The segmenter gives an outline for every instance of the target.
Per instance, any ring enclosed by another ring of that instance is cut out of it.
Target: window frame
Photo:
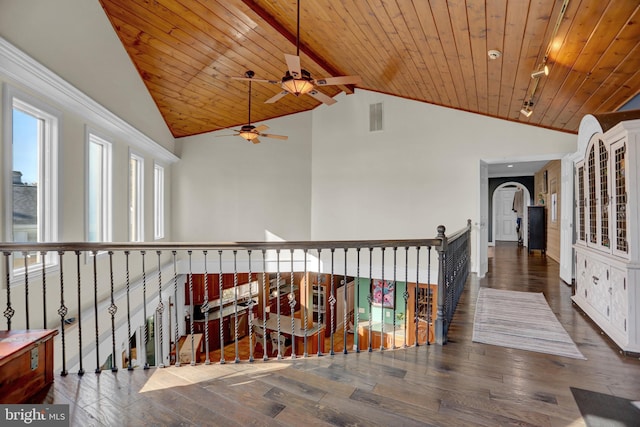
[[[59,183],[60,179],[59,147],[61,138],[62,114],[48,104],[5,83],[3,83],[3,134],[4,178],[5,228],[4,240],[8,242],[14,242],[13,205],[13,163],[14,159],[13,138],[14,109],[32,116],[41,121],[41,134],[38,140],[38,178],[39,186],[37,198],[38,202],[37,242],[54,242],[58,241],[60,222],[59,201],[61,194]],[[55,253],[49,252],[45,257],[44,264],[46,272],[55,271],[59,268],[59,256]],[[25,266],[12,268],[8,273],[13,284],[25,274]],[[42,260],[27,267],[29,274],[39,276],[42,272]]]
[[[165,239],[165,168],[156,162],[154,162],[154,240]]]
[[[128,221],[129,227],[128,237],[130,242],[144,242],[144,157],[130,150],[129,155],[128,169],[129,173],[128,185],[129,190],[128,205],[129,212]],[[132,169],[132,162],[135,161],[138,166],[134,172]],[[134,195],[132,191],[134,183],[131,181],[135,179],[135,187],[137,190]],[[135,195],[135,206],[136,210],[134,213],[133,199]],[[135,221],[135,227],[132,227],[134,223]],[[132,235],[135,231],[136,235]]]
[[[85,232],[85,240],[88,242],[113,242],[113,142],[93,129],[86,127],[86,159],[85,163],[86,167],[85,176],[86,187],[85,219],[86,223]],[[91,192],[90,178],[92,173],[91,150],[92,144],[101,145],[104,151],[101,163],[101,204],[100,209],[102,221],[100,225],[102,240],[94,241],[90,240],[91,228],[90,208]]]

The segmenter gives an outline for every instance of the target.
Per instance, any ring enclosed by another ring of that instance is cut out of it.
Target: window
[[[5,173],[5,195],[7,210],[7,240],[19,243],[53,242],[58,240],[58,146],[59,114],[36,100],[5,85],[5,152],[7,160],[11,162]],[[13,257],[13,274],[19,274],[25,267],[40,269],[43,261],[41,254],[36,252],[26,255],[16,253]],[[53,252],[45,256],[44,263],[48,268],[58,264],[57,257]]]
[[[130,156],[129,167],[129,240],[132,242],[140,242],[144,241],[144,187],[143,183],[144,169],[144,158],[132,153]]]
[[[164,238],[164,226],[165,228],[164,219],[164,168],[156,163],[154,166],[154,237],[156,240]]]
[[[112,144],[104,139],[92,133],[88,133],[88,142],[87,205],[87,241],[92,242],[110,242],[112,239],[112,201],[111,180]]]

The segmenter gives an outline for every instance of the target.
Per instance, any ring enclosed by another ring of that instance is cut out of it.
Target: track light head
[[[520,110],[520,112],[521,114],[528,118],[529,117],[532,115],[533,111],[527,107],[525,107]]]
[[[533,79],[538,78],[549,75],[549,69],[547,65],[545,64],[542,69],[531,73],[531,78]]]
[[[520,111],[521,114],[528,118],[529,117],[532,115],[533,111],[531,108],[533,105],[533,101],[529,100],[531,101],[526,101],[523,103],[523,107]]]

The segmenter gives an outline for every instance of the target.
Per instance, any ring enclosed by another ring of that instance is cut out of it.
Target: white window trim
[[[86,151],[85,156],[85,180],[86,184],[85,189],[85,219],[86,223],[85,230],[86,241],[89,241],[89,225],[90,221],[89,214],[89,204],[90,194],[89,177],[91,172],[90,167],[90,149],[92,142],[103,146],[105,155],[103,158],[103,164],[102,209],[102,216],[103,220],[101,225],[103,238],[103,242],[111,242],[113,238],[113,203],[112,180],[113,142],[103,135],[87,126],[85,130]]]
[[[131,227],[131,222],[132,220],[131,215],[136,214],[135,221],[137,225],[138,234],[131,240],[131,229],[129,229],[129,238],[131,242],[144,242],[144,199],[145,201],[144,192],[144,159],[142,156],[130,151],[129,154],[129,181],[131,178],[131,160],[136,160],[139,166],[138,170],[134,179],[136,180],[135,185],[138,190],[136,203],[138,207],[137,212],[132,213],[131,198],[132,196],[130,191],[132,182],[129,182],[129,196],[128,200],[129,216],[129,228]]]
[[[154,239],[159,240],[165,238],[165,169],[162,165],[154,162]]]
[[[39,217],[44,219],[44,236],[40,227],[38,231],[38,241],[58,242],[59,222],[59,208],[58,201],[60,197],[59,180],[59,147],[62,113],[43,102],[5,83],[3,83],[3,144],[5,192],[4,196],[5,210],[5,241],[13,241],[13,146],[13,109],[17,108],[27,113],[44,119],[47,125],[44,129],[44,147],[38,147],[45,156],[44,161],[47,166],[44,171],[39,169],[39,181],[46,184],[43,199],[39,204],[40,208]],[[58,270],[59,259],[56,253],[49,253],[46,257],[45,268],[46,272]],[[17,282],[25,272],[23,267],[10,270],[10,279],[12,283]],[[39,275],[43,269],[41,263],[29,267],[29,273]]]

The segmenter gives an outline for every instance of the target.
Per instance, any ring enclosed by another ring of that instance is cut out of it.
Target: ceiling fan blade
[[[259,138],[255,138],[250,141],[254,144],[256,144],[260,143],[260,142]]]
[[[269,134],[265,134],[261,133],[260,136],[263,137],[278,139],[283,140],[287,140],[288,138],[288,136],[279,135]]]
[[[281,98],[289,93],[288,91],[282,91],[280,92],[271,98],[264,102],[267,103],[273,103],[277,101]]]
[[[270,128],[268,126],[263,124],[264,125],[260,125],[254,128],[254,131],[259,132],[261,132]]]
[[[330,77],[318,79],[315,80],[315,84],[319,86],[336,85],[351,85],[351,84],[355,85],[361,83],[361,76],[339,76],[337,77]]]
[[[298,78],[301,76],[301,72],[300,57],[295,55],[285,54],[285,60],[287,64],[287,67],[290,73],[294,78]]]
[[[307,93],[307,94],[311,96],[317,100],[329,105],[335,104],[337,101],[330,97],[314,89],[314,90],[311,91]]]

